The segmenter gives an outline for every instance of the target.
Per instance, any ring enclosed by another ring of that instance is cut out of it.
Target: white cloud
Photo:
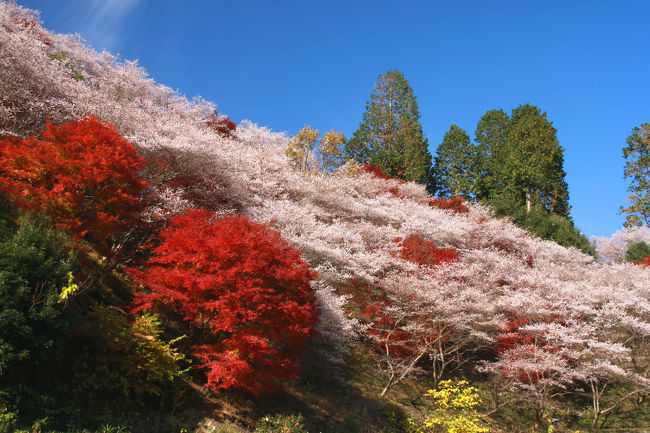
[[[81,36],[85,39],[96,49],[112,51],[120,49],[124,34],[129,31],[123,27],[124,20],[127,16],[141,0],[82,0],[68,3],[64,11],[69,21]]]

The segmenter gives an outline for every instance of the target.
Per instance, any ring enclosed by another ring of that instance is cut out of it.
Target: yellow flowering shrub
[[[482,403],[475,387],[471,387],[466,380],[455,381],[447,380],[439,383],[438,389],[430,389],[425,395],[433,400],[434,408],[432,412],[426,415],[421,423],[412,422],[415,433],[487,433],[489,429],[481,425],[477,408]]]

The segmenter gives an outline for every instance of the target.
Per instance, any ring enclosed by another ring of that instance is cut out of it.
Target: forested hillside
[[[93,51],[80,38],[46,31],[34,12],[3,1],[0,11],[0,431],[174,431],[447,432],[581,430],[617,427],[641,430],[650,419],[646,397],[650,392],[650,267],[614,259],[600,262],[584,252],[533,236],[479,203],[431,196],[423,185],[392,178],[372,164],[297,165],[287,151],[292,138],[245,121],[236,126],[207,100],[189,99],[152,80],[138,64]]]

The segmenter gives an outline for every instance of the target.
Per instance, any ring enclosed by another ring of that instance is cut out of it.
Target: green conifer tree
[[[477,125],[475,133],[476,152],[477,154],[474,176],[476,180],[475,189],[476,196],[479,200],[488,199],[497,196],[499,191],[504,188],[503,179],[498,175],[499,167],[499,162],[505,159],[505,149],[507,130],[510,120],[507,114],[501,109],[489,110],[482,116]]]
[[[630,204],[628,207],[621,207],[621,213],[627,214],[625,225],[629,227],[634,226],[650,226],[650,123],[644,123],[639,127],[635,127],[627,140],[627,146],[623,148],[623,156],[626,160],[624,171],[624,178],[631,178],[631,183],[627,190],[631,193],[628,197]]]
[[[392,69],[385,74],[379,75],[359,127],[344,148],[345,157],[354,159],[361,164],[369,163],[379,166],[390,176],[401,179],[421,183],[427,182],[431,166],[431,156],[428,150],[428,142],[423,136],[422,127],[419,121],[418,106],[412,89],[402,73]]]
[[[441,197],[462,196],[469,197],[475,195],[476,180],[474,176],[476,163],[476,147],[471,144],[469,135],[461,128],[453,123],[445,134],[442,142],[438,147],[433,169],[432,191]]]
[[[563,167],[563,148],[559,145],[555,129],[547,118],[546,113],[542,113],[540,109],[530,104],[525,104],[513,109],[506,137],[504,155],[498,160],[497,176],[504,180],[504,189],[500,193],[515,203],[526,205],[527,212],[537,209],[543,209],[553,214],[568,217],[569,213],[568,196],[568,188],[564,179],[565,175]]]

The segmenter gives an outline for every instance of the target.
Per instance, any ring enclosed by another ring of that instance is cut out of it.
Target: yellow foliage
[[[465,379],[454,382],[450,380],[441,381],[437,389],[430,390],[424,395],[433,399],[434,409],[431,413],[426,415],[424,420],[420,423],[412,422],[416,433],[487,433],[489,429],[480,425],[479,415],[476,408],[482,403],[475,387],[471,387]]]
[[[318,129],[314,129],[306,124],[290,141],[285,152],[286,156],[294,167],[302,171],[306,171],[317,168],[328,171],[338,168],[344,164],[342,148],[343,144],[347,141],[343,133],[332,130],[327,132],[321,137]]]
[[[79,289],[78,285],[74,283],[74,277],[72,272],[68,272],[68,280],[67,285],[63,287],[59,296],[57,303],[60,303],[67,299],[71,295],[72,295]]]
[[[290,141],[286,150],[285,153],[291,163],[299,170],[306,171],[312,168],[315,162],[313,154],[316,145],[319,141],[319,137],[320,133],[318,129],[314,129],[307,125],[305,125]]]
[[[342,147],[347,140],[345,136],[342,132],[337,132],[333,130],[326,132],[323,138],[319,140],[320,142],[319,151],[321,162],[321,168],[326,171],[338,168],[344,164]]]
[[[89,314],[89,321],[94,327],[88,332],[96,332],[95,337],[105,349],[102,355],[103,365],[97,367],[96,376],[92,378],[91,383],[110,380],[112,386],[121,388],[125,395],[138,394],[162,395],[164,386],[185,375],[188,370],[181,367],[187,363],[185,357],[174,345],[184,337],[175,338],[169,341],[162,338],[162,325],[157,315],[149,313],[137,316],[131,322],[131,317],[122,310],[113,306],[93,306]]]

